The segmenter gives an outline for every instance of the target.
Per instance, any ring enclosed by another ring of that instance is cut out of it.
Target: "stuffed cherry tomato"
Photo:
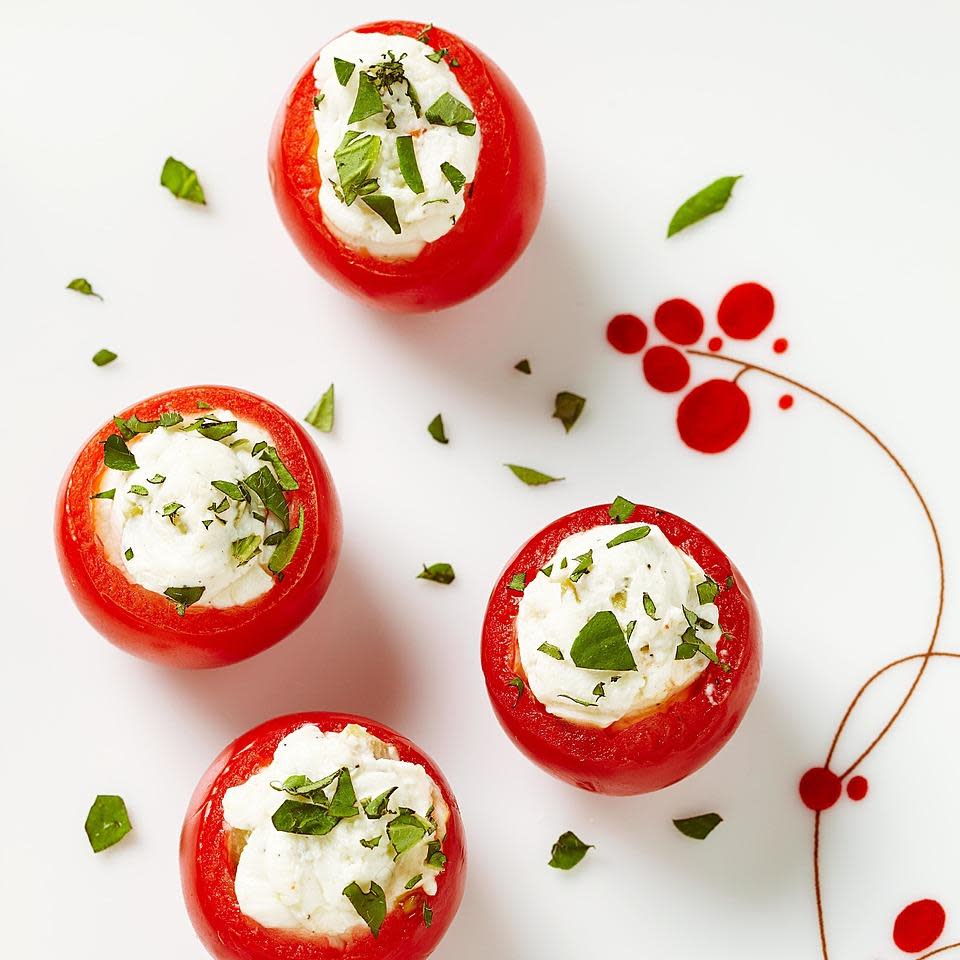
[[[281,217],[306,260],[332,284],[381,308],[398,312],[431,311],[462,302],[496,281],[524,251],[538,223],[543,204],[545,181],[543,148],[533,118],[516,89],[496,65],[459,37],[435,27],[403,21],[385,21],[364,25],[331,41],[308,63],[282,105],[274,127],[269,154],[271,184]]]
[[[492,592],[483,627],[482,660],[488,692],[500,722],[519,748],[549,772],[585,790],[627,796],[656,790],[680,780],[707,762],[734,733],[755,693],[761,664],[761,627],[751,593],[730,560],[700,530],[675,515],[617,498],[613,505],[583,509],[557,520],[530,540],[509,564]]]
[[[451,923],[462,898],[465,879],[464,831],[456,801],[440,771],[417,747],[387,727],[362,718],[332,713],[303,713],[271,720],[241,736],[214,761],[195,791],[183,827],[180,850],[181,878],[189,914],[202,943],[217,960],[419,960],[431,954]]]
[[[68,587],[81,612],[93,626],[119,647],[147,659],[179,667],[213,667],[241,660],[274,645],[307,618],[325,594],[337,561],[342,536],[339,508],[331,477],[312,441],[295,421],[270,402],[236,388],[201,386],[169,391],[141,402],[107,423],[86,443],[64,477],[57,503],[56,538],[60,565]]]

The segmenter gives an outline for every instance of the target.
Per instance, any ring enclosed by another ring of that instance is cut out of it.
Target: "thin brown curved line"
[[[828,949],[821,887],[820,870],[820,839],[821,811],[815,811],[813,847],[813,858],[815,897],[817,909],[819,933],[823,960],[828,960]]]
[[[930,958],[946,952],[953,949],[960,948],[960,942],[955,942],[943,946],[920,956],[915,960],[927,960]]]

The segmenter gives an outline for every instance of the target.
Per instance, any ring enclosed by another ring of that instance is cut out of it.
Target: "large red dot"
[[[722,330],[730,337],[743,340],[752,339],[758,336],[771,322],[774,312],[774,299],[769,290],[757,283],[746,283],[734,287],[725,295],[718,309],[718,322]]]
[[[866,778],[859,776],[854,776],[849,781],[846,788],[848,797],[852,800],[857,801],[863,800],[867,795],[869,788],[869,784]]]
[[[842,790],[841,778],[827,768],[811,768],[802,776],[799,786],[799,793],[804,804],[810,809],[816,811],[823,811],[833,806],[839,798]]]
[[[624,313],[613,317],[608,324],[606,334],[609,343],[618,351],[627,354],[633,354],[642,350],[647,341],[648,333],[647,326],[638,316]]]
[[[643,370],[648,383],[657,390],[664,392],[675,392],[684,388],[690,380],[690,368],[686,357],[674,347],[659,345],[649,349],[643,357]]]
[[[704,323],[701,311],[692,303],[684,299],[677,298],[666,301],[657,308],[654,319],[654,324],[664,337],[677,344],[688,345],[695,343],[703,333]]]
[[[932,946],[942,933],[945,925],[946,919],[944,908],[935,900],[925,899],[912,903],[903,909],[896,919],[893,931],[894,942],[899,949],[907,953],[918,953]]]
[[[680,403],[677,414],[677,425],[682,440],[693,449],[705,453],[717,453],[726,450],[742,436],[749,422],[750,406],[748,397],[738,385],[729,380],[713,379],[699,385],[689,392]]]

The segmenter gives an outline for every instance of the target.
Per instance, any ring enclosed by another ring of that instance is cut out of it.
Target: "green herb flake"
[[[414,145],[413,136],[401,136],[396,139],[396,149],[401,174],[407,186],[417,195],[423,194],[425,189],[417,161]]]
[[[554,645],[544,641],[537,649],[541,652],[551,657],[556,660],[561,661],[565,659],[562,651]]]
[[[429,841],[424,864],[438,871],[442,871],[447,863],[447,857],[442,851],[442,846],[439,840]]]
[[[450,184],[453,189],[455,194],[459,194],[466,182],[467,178],[461,171],[452,164],[444,161],[441,165],[441,171]]]
[[[349,770],[345,767],[338,772],[337,785],[333,797],[330,802],[329,811],[331,815],[341,819],[349,819],[359,816],[360,811],[357,805],[357,798]]]
[[[721,177],[686,200],[676,211],[668,226],[667,237],[671,237],[687,227],[723,209],[730,198],[735,184],[743,175]]]
[[[477,128],[476,123],[464,121],[457,124],[456,128],[461,135],[471,137],[475,135]],[[451,63],[451,66],[459,66],[459,63]]]
[[[273,827],[280,832],[308,836],[325,836],[335,828],[340,820],[329,813],[326,807],[318,804],[286,799],[272,816]]]
[[[196,400],[196,410],[209,410],[213,409],[213,406],[205,401],[201,400]]]
[[[653,600],[648,593],[644,592],[642,600],[644,610],[648,617],[653,620],[657,620],[659,619],[656,615],[656,606]]]
[[[594,563],[592,549],[586,553],[575,558],[577,565],[569,575],[568,579],[573,583],[577,583],[583,576],[589,572]]]
[[[264,467],[245,478],[242,483],[257,496],[268,511],[273,513],[281,522],[285,528],[289,528],[289,509],[281,487],[268,466]]]
[[[532,371],[530,361],[526,358],[522,359],[514,365],[514,369],[527,375],[531,375]]]
[[[281,459],[275,447],[271,446],[266,446],[262,451],[260,455],[260,459],[271,463],[277,476],[278,481],[282,489],[289,491],[299,489],[299,484],[287,468]]]
[[[165,482],[166,478],[165,476],[157,473],[148,479],[148,483],[155,485],[159,485]]]
[[[608,510],[609,515],[615,523],[619,523],[626,522],[633,513],[637,505],[623,497],[617,496],[611,505]]]
[[[92,851],[98,853],[116,844],[130,832],[132,828],[124,801],[119,795],[98,795],[90,808],[85,823],[85,829]]]
[[[124,553],[124,556],[127,561],[131,561],[134,557],[134,552],[132,548],[127,548]]]
[[[522,571],[514,574],[508,584],[507,589],[522,592],[525,590],[526,582],[526,572]]]
[[[177,425],[183,422],[183,417],[179,412],[171,411],[165,411],[159,416],[160,427],[169,428]]]
[[[407,890],[411,890],[415,887],[421,882],[423,878],[422,874],[418,874],[413,877],[405,884],[404,889]]]
[[[92,358],[92,361],[96,366],[101,367],[110,363],[117,359],[118,355],[114,352],[106,348],[102,348],[95,353]]]
[[[302,538],[304,521],[304,510],[301,506],[298,525],[287,532],[277,545],[268,563],[269,570],[276,574],[282,573],[292,560],[300,544]]]
[[[358,78],[358,90],[353,109],[348,119],[348,124],[359,122],[384,111],[384,107],[376,85],[367,71],[361,71]]]
[[[116,488],[112,488],[107,490],[101,491],[91,496],[90,499],[95,500],[100,499],[113,500],[116,492]]]
[[[181,587],[172,587],[168,588],[164,591],[164,595],[176,604],[178,616],[184,616],[186,608],[196,603],[202,596],[205,590],[205,586]]]
[[[582,861],[588,850],[593,847],[584,843],[572,832],[568,831],[563,833],[553,845],[551,851],[551,858],[548,865],[557,869],[570,870]]]
[[[363,192],[372,192],[378,189],[377,181],[371,178],[370,174],[379,157],[381,148],[381,139],[376,136],[348,130],[334,153],[334,158],[339,180],[342,201],[349,207]]]
[[[234,541],[231,546],[233,558],[237,560],[239,566],[245,565],[259,552],[261,540],[260,535],[252,534]]]
[[[353,882],[344,888],[343,893],[351,903],[358,914],[364,921],[376,938],[385,919],[387,911],[385,894],[382,888],[375,882],[371,881],[369,890],[365,893],[357,883]]]
[[[548,578],[552,575],[553,568],[553,564],[549,564],[540,570],[543,575]]]
[[[561,693],[557,695],[560,698],[566,699],[583,707],[588,708],[595,708],[599,705],[597,703],[584,700],[571,695]]]
[[[238,421],[214,422],[204,422],[197,428],[197,432],[207,439],[218,441],[235,434],[238,428]]]
[[[532,468],[508,463],[509,464],[505,464],[512,473],[525,484],[534,486],[547,484],[560,481],[566,478],[550,476]]]
[[[415,813],[411,812],[402,812],[387,824],[387,834],[394,849],[397,858],[423,840],[427,835],[430,828],[429,824]]]
[[[90,282],[84,278],[77,278],[72,280],[67,284],[66,289],[72,290],[88,296],[93,296],[103,301],[103,297],[94,290]]]
[[[424,926],[428,928],[432,925],[433,917],[433,912],[426,902],[424,903],[422,913]]]
[[[205,197],[196,172],[184,163],[170,156],[165,160],[160,179],[160,184],[165,187],[178,198],[200,204],[206,204]]]
[[[325,98],[325,93],[321,93],[314,96],[313,100],[314,110],[318,110],[320,105]]]
[[[263,542],[263,546],[267,547],[271,546],[275,546],[281,542],[286,535],[284,531],[277,531],[264,538]],[[265,522],[266,518],[265,517],[259,522]],[[254,514],[255,518],[260,519],[258,515]]]
[[[702,605],[713,603],[719,593],[719,585],[708,576],[705,581],[697,585],[697,594],[699,603]]]
[[[434,63],[438,63],[446,56],[448,52],[447,48],[441,48],[440,50],[436,50],[431,53],[426,55],[426,59]]]
[[[676,829],[689,838],[700,840],[705,839],[724,819],[716,813],[707,813],[691,817],[672,820]]]
[[[633,620],[628,623],[624,629],[625,638],[629,641],[633,633],[636,626],[637,620]],[[614,681],[619,680],[619,676],[611,679]]]
[[[627,530],[611,539],[606,545],[608,549],[629,542],[633,542],[641,540],[647,537],[652,529],[646,525],[642,525]]]
[[[463,122],[473,120],[475,116],[474,112],[448,92],[444,92],[425,112],[426,119],[433,124],[454,127]]]
[[[423,564],[423,569],[417,576],[418,579],[423,579],[443,584],[449,584],[453,582],[455,578],[455,573],[453,567],[448,563],[436,563],[429,566]]]
[[[449,441],[445,433],[445,430],[441,414],[438,413],[428,425],[427,430],[431,437],[437,442],[443,444],[448,444]]]
[[[388,811],[388,806],[390,798],[397,789],[397,787],[392,787],[382,793],[375,798],[362,801],[362,807],[365,814],[369,819],[381,819]]]
[[[391,229],[393,233],[398,235],[402,232],[393,198],[385,194],[374,193],[368,196],[361,196],[363,203],[384,220]]]
[[[141,485],[137,484],[133,484],[129,489],[131,493],[137,496],[149,496],[149,490],[145,487]]]
[[[162,511],[162,515],[165,517],[175,517],[178,512],[183,509],[183,505],[177,502],[170,502],[163,506]]]
[[[357,67],[354,63],[334,57],[334,67],[337,78],[341,86],[346,86]]]
[[[576,666],[586,669],[624,672],[637,670],[636,662],[617,619],[612,611],[600,611],[592,616],[577,635],[570,649],[570,657]]]
[[[322,432],[328,433],[332,431],[334,423],[335,400],[334,393],[334,386],[332,383],[305,417],[305,421]]]
[[[587,400],[583,397],[567,391],[561,391],[556,396],[553,417],[561,421],[566,433],[570,431],[579,418]]]
[[[211,482],[211,485],[220,492],[224,494],[232,500],[237,501],[241,501],[247,498],[239,485],[230,481],[217,480]]]
[[[522,697],[525,690],[525,684],[522,678],[515,676],[507,683],[509,687],[516,689],[517,695],[514,706],[518,705],[520,700]]]
[[[382,835],[379,835],[370,839],[361,838],[360,842],[362,846],[368,849],[373,849],[379,846],[382,839]]]
[[[132,471],[138,468],[137,461],[120,435],[113,434],[108,437],[104,445],[104,462],[106,467],[126,472]]]

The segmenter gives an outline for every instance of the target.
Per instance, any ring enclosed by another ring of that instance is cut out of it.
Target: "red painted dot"
[[[867,779],[861,776],[854,776],[849,781],[846,788],[848,797],[854,801],[861,801],[866,797],[869,787]]]
[[[608,323],[606,334],[609,343],[618,351],[627,354],[633,354],[639,352],[646,344],[648,336],[648,329],[642,319],[632,314],[618,314]]]
[[[708,342],[708,349],[713,352],[717,352],[723,347],[723,342],[721,338],[717,337],[712,337]]]
[[[778,404],[781,410],[788,410],[793,406],[794,398],[788,394],[784,394],[779,399]]]
[[[719,453],[733,445],[745,431],[750,419],[750,406],[748,397],[738,385],[729,380],[713,379],[699,385],[689,392],[680,403],[677,414],[677,426],[682,440],[692,449],[705,453]]]
[[[782,354],[788,349],[789,343],[786,338],[777,338],[773,344],[773,351],[778,354]]]
[[[695,343],[703,333],[704,323],[701,311],[693,304],[687,300],[678,298],[666,301],[657,308],[653,322],[662,335],[676,344],[689,345]]]
[[[771,322],[774,312],[774,298],[768,289],[756,283],[746,283],[734,287],[725,295],[718,309],[718,322],[722,330],[729,336],[735,339],[745,340],[757,337]]]
[[[643,357],[643,370],[648,383],[657,390],[664,392],[675,392],[684,388],[690,380],[690,366],[685,356],[674,347],[659,345],[649,349]]]
[[[933,945],[942,933],[946,922],[946,915],[943,907],[936,900],[924,899],[912,903],[903,909],[896,919],[893,931],[893,941],[899,949],[907,953],[918,953],[927,949]]]
[[[842,785],[839,777],[827,768],[811,768],[802,776],[799,786],[799,793],[804,804],[810,809],[816,811],[823,811],[833,806],[839,798],[842,790]]]

